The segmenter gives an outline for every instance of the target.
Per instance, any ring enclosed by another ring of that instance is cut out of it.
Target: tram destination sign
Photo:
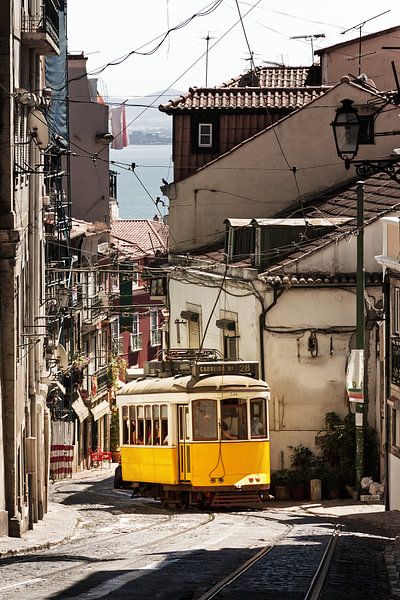
[[[194,365],[193,370],[193,376],[208,375],[239,375],[252,377],[258,380],[258,363],[255,361],[215,361],[211,362],[200,362]]]

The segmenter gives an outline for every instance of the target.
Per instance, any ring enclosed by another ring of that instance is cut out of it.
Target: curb
[[[62,544],[70,540],[74,534],[79,522],[79,515],[76,514],[73,525],[71,522],[70,531],[60,538],[60,537],[52,541],[45,541],[38,543],[31,542],[33,543],[24,547],[14,548],[6,550],[0,550],[0,560],[17,556],[27,555],[36,552],[53,548]],[[41,522],[43,528],[46,528],[46,514]],[[24,541],[23,538],[7,538],[10,540],[18,540]],[[1,543],[1,537],[0,539],[0,545]],[[30,542],[24,542],[28,544]],[[34,531],[34,529],[30,531]]]

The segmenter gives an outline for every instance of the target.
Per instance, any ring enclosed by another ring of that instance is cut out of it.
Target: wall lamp
[[[336,109],[335,117],[331,125],[333,129],[334,136],[337,154],[344,161],[346,169],[350,169],[350,165],[354,165],[356,169],[357,174],[363,178],[379,172],[383,172],[398,183],[400,183],[400,176],[395,167],[400,163],[400,155],[396,154],[384,158],[361,160],[355,160],[359,147],[361,123],[357,108],[353,105],[353,101],[349,99],[341,100],[342,106]],[[400,131],[394,129],[394,131],[374,133],[374,136],[400,135]]]

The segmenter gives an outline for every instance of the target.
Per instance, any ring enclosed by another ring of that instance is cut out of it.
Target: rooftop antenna
[[[296,36],[291,36],[290,39],[303,39],[311,42],[311,56],[312,54],[311,62],[312,66],[314,63],[314,46],[313,44],[316,39],[324,38],[327,36],[323,33],[321,34],[312,34]]]
[[[206,61],[205,80],[205,86],[207,89],[208,85],[208,66],[209,50],[209,46],[210,40],[215,39],[214,37],[210,37],[210,32],[208,32],[206,37],[201,38],[204,39],[206,42]]]
[[[358,56],[359,60],[358,65],[358,74],[360,77],[361,73],[361,68],[362,46],[362,29],[366,23],[379,17],[390,12],[390,9],[389,9],[370,18],[365,20],[364,21],[341,32],[341,34],[344,34],[355,29],[359,29],[359,47]]]
[[[277,62],[269,60],[265,60],[264,62],[263,60],[263,64],[270,65],[277,67],[281,67],[281,68],[285,67],[285,64],[282,62]]]

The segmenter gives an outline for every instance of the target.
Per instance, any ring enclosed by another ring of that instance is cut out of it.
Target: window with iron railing
[[[110,198],[117,199],[117,177],[118,173],[116,171],[110,170],[109,173],[109,194]]]
[[[50,36],[54,43],[59,44],[59,16],[60,4],[59,0],[42,0],[39,12],[35,14],[23,14],[21,29],[23,33],[45,33]]]

